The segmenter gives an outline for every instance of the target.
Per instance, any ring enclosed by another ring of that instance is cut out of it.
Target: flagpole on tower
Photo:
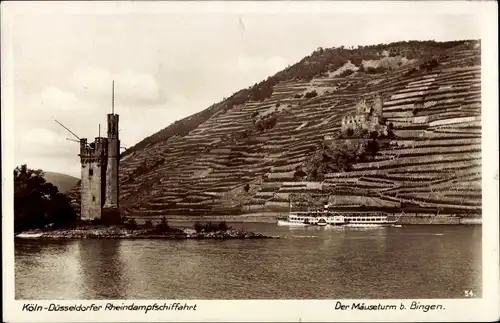
[[[112,114],[114,114],[114,79],[112,82]]]

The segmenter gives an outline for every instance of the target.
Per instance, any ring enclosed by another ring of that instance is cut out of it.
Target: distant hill
[[[288,210],[290,199],[310,201],[325,199],[341,207],[396,208],[403,206],[426,213],[455,214],[468,213],[481,214],[481,44],[477,39],[451,42],[414,41],[349,48],[320,48],[297,63],[249,88],[244,89],[200,112],[176,122],[141,141],[123,153],[120,163],[120,203],[127,215],[155,218],[165,215],[240,214],[255,212]],[[321,168],[323,173],[310,175],[308,166],[316,156],[321,156],[325,136],[336,138],[340,132],[342,118],[355,112],[357,104],[362,98],[377,95],[382,96],[384,120],[392,127],[395,136],[387,146],[382,147],[368,158],[359,159],[347,169]],[[68,193],[77,209],[79,204],[79,185]]]
[[[63,193],[67,192],[79,182],[79,179],[75,177],[68,175],[60,173],[52,172],[48,172],[44,171],[44,177],[46,181],[58,187],[59,192]]]

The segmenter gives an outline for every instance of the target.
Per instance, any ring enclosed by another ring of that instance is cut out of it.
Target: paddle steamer
[[[334,210],[329,209],[329,205],[326,204],[323,211],[314,211],[290,212],[286,217],[278,219],[277,225],[282,226],[311,226],[309,225],[324,226],[330,225],[334,226],[357,227],[373,227],[396,226],[401,226],[397,224],[402,213],[398,215],[394,214],[389,214],[385,212],[362,211]]]

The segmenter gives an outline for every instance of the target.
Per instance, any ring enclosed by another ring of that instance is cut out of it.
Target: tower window
[[[93,170],[91,167],[89,170],[89,176],[92,176],[93,174]]]
[[[94,197],[93,195],[92,200],[95,201],[95,196]]]

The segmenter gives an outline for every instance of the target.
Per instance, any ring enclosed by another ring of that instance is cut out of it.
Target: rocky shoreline
[[[180,223],[189,223],[199,221],[225,221],[229,223],[271,223],[276,224],[278,217],[286,215],[288,213],[270,212],[265,213],[259,213],[236,215],[229,216],[225,215],[190,216],[185,215],[169,216],[166,217],[168,221]],[[437,216],[426,215],[426,216],[405,215],[400,218],[398,224],[411,225],[474,225],[483,223],[481,217],[468,217],[446,216],[441,215]],[[144,219],[139,218],[139,221],[143,221]]]
[[[276,236],[268,236],[258,233],[237,229],[230,229],[211,232],[197,232],[192,229],[175,229],[165,232],[158,232],[153,229],[129,229],[121,227],[85,227],[83,228],[59,229],[42,229],[26,231],[15,235],[16,238],[33,239],[125,239],[167,239],[171,240],[192,239],[274,239],[279,238]]]

